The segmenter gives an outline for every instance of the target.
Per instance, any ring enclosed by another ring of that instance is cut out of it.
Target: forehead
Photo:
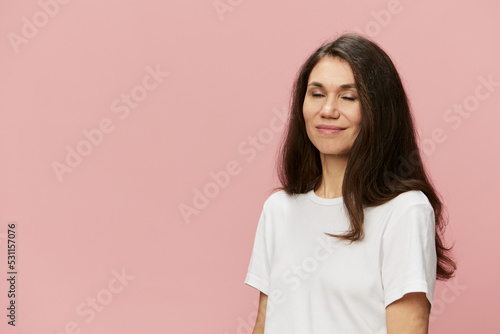
[[[314,67],[310,74],[309,78],[309,82],[313,80],[321,82],[325,84],[337,84],[354,83],[354,76],[351,69],[350,65],[344,60],[339,58],[335,58],[327,56],[321,59]]]

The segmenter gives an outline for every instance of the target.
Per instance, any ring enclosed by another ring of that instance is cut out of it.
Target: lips
[[[346,128],[337,127],[339,126],[329,125],[320,125],[316,126],[317,129],[332,130],[343,130]]]
[[[342,132],[346,128],[337,127],[339,126],[321,124],[321,125],[316,126],[318,133],[328,136],[335,135]]]

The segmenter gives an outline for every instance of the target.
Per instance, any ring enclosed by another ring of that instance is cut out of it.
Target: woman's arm
[[[260,292],[259,303],[258,312],[255,326],[253,331],[252,334],[264,334],[265,325],[266,311],[268,296],[262,292]]]
[[[424,292],[415,292],[411,293],[405,294],[401,299],[397,300],[386,307],[386,314],[387,334],[428,334],[430,305]]]

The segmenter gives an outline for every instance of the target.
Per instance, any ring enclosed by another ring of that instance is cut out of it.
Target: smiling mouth
[[[336,134],[341,132],[346,129],[337,126],[329,125],[319,125],[315,127],[317,129],[319,133],[327,135],[331,135]]]
[[[337,129],[321,128],[317,128],[317,129],[319,133],[327,135],[331,135],[339,133],[345,130],[343,129]]]

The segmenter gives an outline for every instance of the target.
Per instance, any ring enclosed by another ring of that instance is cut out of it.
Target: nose
[[[322,117],[329,118],[338,118],[340,114],[337,108],[337,106],[334,100],[334,97],[330,97],[330,98],[326,100],[324,105],[322,106],[320,114]]]

